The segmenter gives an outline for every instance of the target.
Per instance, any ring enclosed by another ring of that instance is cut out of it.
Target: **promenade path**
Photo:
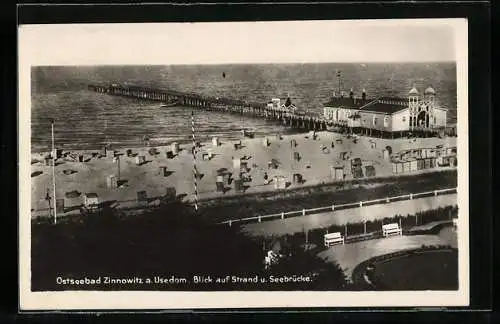
[[[374,257],[391,253],[403,250],[409,250],[419,248],[423,245],[430,246],[445,245],[449,245],[456,248],[458,244],[456,232],[453,228],[447,227],[442,230],[436,235],[425,235],[397,236],[353,243],[349,244],[333,246],[324,251],[319,253],[318,256],[332,262],[337,262],[344,271],[347,277],[351,280],[352,272],[357,265]]]
[[[442,195],[415,199],[411,200],[397,201],[385,204],[372,205],[355,208],[295,217],[249,224],[243,226],[243,231],[253,236],[261,236],[290,234],[318,228],[325,228],[334,225],[341,225],[363,221],[372,221],[382,219],[386,217],[391,217],[397,214],[405,216],[406,215],[424,211],[457,204],[457,194]]]

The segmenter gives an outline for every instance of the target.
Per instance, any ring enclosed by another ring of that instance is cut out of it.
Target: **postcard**
[[[247,22],[19,25],[19,230],[20,310],[193,309],[303,307],[467,306],[469,302],[468,129],[467,23],[466,19],[408,19],[400,20],[283,21]]]

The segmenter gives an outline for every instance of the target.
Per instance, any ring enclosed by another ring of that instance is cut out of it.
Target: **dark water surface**
[[[141,145],[145,134],[154,142],[188,141],[191,137],[191,109],[183,107],[161,108],[158,102],[146,102],[94,93],[87,90],[87,84],[97,82],[129,83],[139,85],[205,94],[215,96],[265,102],[275,97],[284,98],[289,95],[296,106],[312,114],[321,114],[323,105],[337,88],[336,70],[341,70],[343,75],[343,89],[347,91],[352,87],[359,96],[362,88],[366,89],[368,97],[384,96],[388,95],[406,97],[408,90],[415,84],[422,92],[429,84],[436,90],[439,103],[449,110],[448,123],[456,123],[456,65],[452,63],[352,64],[321,63],[317,64],[267,64],[183,66],[116,66],[74,67],[36,67],[32,69],[32,93],[31,138],[33,150],[47,149],[50,145],[50,119],[54,118],[56,122],[55,135],[56,145],[66,148],[94,148],[104,143],[112,143],[122,146]],[[212,136],[237,137],[242,127],[254,128],[257,134],[267,134],[286,131],[283,127],[266,120],[212,112],[198,112],[196,116],[196,136],[202,140]]]

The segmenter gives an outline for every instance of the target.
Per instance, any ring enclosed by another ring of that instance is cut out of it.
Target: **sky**
[[[43,25],[23,25],[19,27],[19,55],[29,59],[30,65],[70,65],[187,64],[264,63],[355,62],[432,62],[456,60],[457,34],[465,24],[465,19],[432,19],[408,20],[373,20],[250,22],[196,23],[91,24]]]

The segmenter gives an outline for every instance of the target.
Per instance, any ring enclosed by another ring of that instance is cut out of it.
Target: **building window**
[[[406,117],[404,115],[402,118],[402,122],[405,122],[406,121]]]
[[[384,127],[388,127],[389,125],[389,118],[390,117],[386,116],[384,118]]]
[[[433,123],[436,124],[437,122],[436,121],[436,117],[433,118]]]
[[[373,125],[375,126],[377,123],[377,117],[373,117]]]

